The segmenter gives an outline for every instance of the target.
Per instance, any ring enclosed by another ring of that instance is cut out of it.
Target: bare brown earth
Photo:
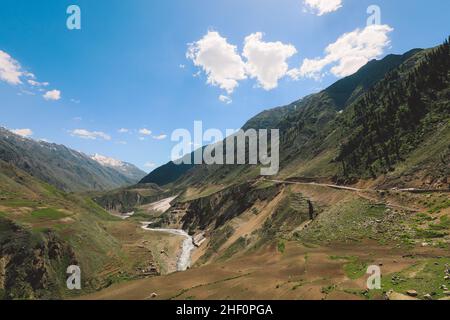
[[[348,278],[343,269],[346,261],[331,258],[337,256],[351,256],[381,266],[382,274],[388,274],[401,271],[413,265],[422,259],[438,256],[442,251],[438,249],[426,248],[420,248],[412,254],[418,254],[418,258],[413,259],[402,250],[369,242],[354,244],[345,244],[326,247],[307,247],[295,242],[288,242],[284,253],[279,253],[274,246],[265,248],[252,254],[223,263],[218,263],[207,265],[184,272],[134,281],[129,283],[118,284],[97,293],[82,298],[89,299],[130,299],[134,300],[157,299],[242,299],[246,300],[263,299],[333,299],[364,299],[360,294],[366,289],[367,275],[355,280]],[[153,293],[157,294],[157,298],[151,298]],[[381,293],[378,298],[382,298]]]
[[[146,269],[151,265],[156,266],[160,274],[167,274],[176,271],[177,258],[183,238],[157,232],[151,232],[143,230],[137,223],[128,221],[109,223],[106,230],[115,237],[120,243],[124,252],[128,255],[127,261],[134,270],[131,270],[138,275],[144,275]]]

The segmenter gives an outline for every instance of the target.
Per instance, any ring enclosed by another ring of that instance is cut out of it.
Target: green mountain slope
[[[194,167],[194,165],[186,164],[182,164],[178,165],[171,161],[163,166],[159,167],[143,178],[140,182],[142,184],[149,183],[153,183],[162,186],[175,181],[192,168]]]
[[[343,176],[368,176],[375,178],[381,173],[385,174],[394,169],[396,164],[407,159],[411,152],[421,145],[427,137],[435,135],[440,128],[448,128],[450,117],[450,48],[447,41],[445,44],[424,54],[420,55],[421,58],[413,68],[402,66],[389,73],[384,80],[377,84],[344,115],[342,121],[346,137],[341,145],[339,154],[336,160],[341,162],[343,170]],[[443,154],[441,161],[436,162],[437,168],[449,163],[449,148],[439,151]],[[447,177],[448,172],[442,171],[439,175],[434,175],[436,179]]]
[[[388,55],[384,59],[370,62],[353,75],[342,79],[323,91],[306,97],[287,106],[265,111],[251,119],[243,127],[244,131],[251,128],[279,128],[281,133],[280,156],[281,168],[280,177],[297,177],[326,178],[330,180],[342,179],[348,173],[343,171],[342,164],[337,161],[340,147],[355,128],[351,127],[352,121],[348,120],[344,126],[344,119],[349,118],[356,104],[370,94],[377,95],[375,87],[381,82],[389,89],[392,74],[401,72],[403,81],[407,81],[407,75],[414,71],[429,50],[414,49],[402,55]],[[228,186],[259,177],[259,169],[254,166],[186,166],[178,167],[173,164],[169,163],[143,179],[146,183],[151,181],[160,185],[172,184],[178,188],[183,188],[191,186],[212,185]],[[445,100],[445,93],[438,98]]]
[[[342,109],[356,99],[360,94],[360,92],[364,92],[371,88],[375,84],[384,78],[387,73],[396,68],[413,56],[421,51],[421,49],[414,49],[402,55],[398,55],[392,54],[387,56],[383,59],[381,61],[373,60],[364,66],[356,73],[336,82],[325,90],[327,93],[335,103],[338,108]]]
[[[0,128],[0,160],[10,163],[39,179],[53,185],[62,190],[69,191],[106,190],[117,188],[122,186],[134,184],[146,174],[130,164],[123,164],[127,166],[116,168],[104,165],[79,152],[70,149],[64,146],[25,138],[19,136],[3,128]]]
[[[115,282],[141,277],[143,269],[148,270],[155,258],[149,250],[141,245],[143,240],[151,246],[159,244],[135,223],[116,218],[97,205],[87,196],[72,193],[67,194],[46,183],[40,181],[12,165],[0,160],[0,299],[54,299],[71,297],[103,288]],[[81,291],[69,291],[66,286],[67,275],[66,270],[69,265],[80,266],[82,287]],[[156,255],[159,250],[153,249]]]
[[[107,213],[88,199],[81,196],[65,194],[48,184],[41,182],[11,165],[0,160],[0,288],[3,298],[51,298],[60,297],[65,294],[66,268],[72,264],[81,265],[84,275],[83,286],[92,288],[96,284],[88,282],[110,264],[120,262],[121,248],[117,240],[105,231],[102,224],[113,219]]]

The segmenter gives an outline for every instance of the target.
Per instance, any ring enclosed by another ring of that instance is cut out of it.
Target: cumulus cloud
[[[163,134],[155,136],[153,136],[153,139],[158,140],[163,140],[167,138],[167,135]]]
[[[229,97],[224,95],[220,95],[219,98],[220,101],[226,104],[230,104],[232,103],[232,99]]]
[[[7,53],[1,50],[0,51],[0,80],[4,81],[12,85],[17,85],[22,83],[21,78],[24,74],[20,65],[19,62],[14,59]]]
[[[103,140],[107,140],[107,141],[111,140],[111,137],[107,134],[103,132],[99,131],[90,131],[83,129],[76,129],[70,132],[72,136],[77,137],[83,139],[92,140],[96,140],[98,139]]]
[[[228,43],[226,38],[222,37],[218,32],[213,31],[209,31],[202,39],[189,45],[187,54],[187,58],[193,61],[194,65],[200,68],[207,76],[207,83],[217,86],[226,91],[227,95],[220,95],[219,100],[225,103],[231,103],[230,95],[234,92],[240,81],[247,79],[248,77],[256,79],[259,86],[266,90],[271,90],[277,87],[280,79],[288,74],[288,68],[287,60],[298,52],[293,45],[280,42],[267,42],[263,41],[263,34],[259,32],[251,34],[245,38],[242,58],[236,46]]]
[[[342,0],[304,0],[304,4],[312,11],[319,16],[336,11],[340,8],[342,7]]]
[[[207,83],[224,89],[230,95],[238,85],[238,81],[246,79],[245,64],[237,51],[237,47],[228,43],[226,38],[222,37],[218,32],[213,31],[209,31],[202,39],[196,42],[189,44],[188,50],[186,55],[188,59],[192,60],[195,66],[199,67],[204,71],[207,76]]]
[[[357,29],[352,32],[343,35],[337,39],[337,41],[327,46],[325,50],[325,55],[323,58],[305,59],[299,69],[293,69],[288,72],[292,78],[297,79],[300,77],[306,77],[318,79],[323,75],[323,70],[328,66],[333,65],[330,70],[332,74],[338,77],[344,77],[354,73],[371,60],[380,57],[383,53],[385,48],[390,45],[390,40],[388,35],[394,29],[387,25],[370,25],[363,29]]]
[[[50,90],[52,91],[47,91],[43,96],[45,100],[49,100],[56,101],[61,99],[61,92],[58,90]]]
[[[278,80],[285,76],[289,68],[287,62],[288,59],[297,53],[296,48],[290,44],[284,44],[280,42],[266,42],[262,41],[263,35],[261,32],[257,32],[246,37],[244,45],[243,55],[246,59],[246,71],[251,78],[256,78],[260,86],[266,90],[272,90],[278,86]]]
[[[14,129],[16,130],[12,130],[12,132],[20,136],[25,137],[29,137],[33,135],[33,131],[30,129]]]
[[[128,133],[129,131],[130,130],[126,128],[122,128],[118,130],[118,132],[123,134],[124,133]]]
[[[141,130],[140,128],[139,133],[143,135],[150,136],[152,133],[153,132],[145,128],[142,129]]]

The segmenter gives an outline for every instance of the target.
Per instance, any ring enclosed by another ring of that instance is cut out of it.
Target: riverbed
[[[181,252],[179,255],[177,262],[177,271],[186,271],[191,265],[191,258],[192,252],[195,248],[194,244],[193,239],[188,233],[183,230],[175,229],[153,228],[149,228],[150,223],[146,223],[141,228],[147,231],[157,232],[161,232],[175,235],[177,236],[181,236],[185,238],[183,241],[181,248]]]

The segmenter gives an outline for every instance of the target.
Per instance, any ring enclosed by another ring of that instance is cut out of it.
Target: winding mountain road
[[[357,195],[367,200],[375,202],[379,202],[379,199],[369,196],[363,192],[388,192],[386,191],[395,192],[422,193],[423,192],[433,192],[437,193],[450,192],[446,190],[434,190],[430,189],[428,190],[411,188],[407,189],[394,189],[390,190],[376,189],[364,189],[352,187],[331,184],[312,182],[307,182],[287,181],[283,180],[263,179],[266,181],[284,184],[317,186],[335,189],[348,191],[357,193]],[[392,208],[397,209],[405,210],[411,212],[421,212],[422,210],[415,208],[408,207],[388,202],[384,202],[385,205]]]

